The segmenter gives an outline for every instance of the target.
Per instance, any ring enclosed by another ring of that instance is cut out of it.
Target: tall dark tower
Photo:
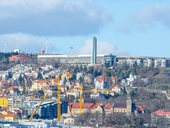
[[[93,42],[92,51],[91,64],[96,64],[97,60],[97,38],[95,37],[93,37]]]

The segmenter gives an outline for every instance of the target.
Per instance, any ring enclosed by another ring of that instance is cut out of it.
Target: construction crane
[[[64,88],[64,92],[66,101],[68,102],[68,95],[66,93],[65,86]],[[71,116],[72,116],[71,106],[69,106],[70,117]]]
[[[80,107],[80,114],[82,114],[83,98],[83,92],[85,92],[90,93],[88,92],[95,93],[108,93],[112,91],[110,90],[105,89],[101,89],[87,90],[83,90],[83,88],[81,84],[80,86],[80,90],[78,90],[80,93],[80,100],[79,101],[80,105],[79,109]],[[68,90],[68,92],[77,92],[73,90],[72,90]]]
[[[39,104],[33,112],[28,120],[28,122],[32,122],[31,121],[34,115],[41,105],[48,95],[48,93],[46,93],[43,98]]]
[[[57,106],[57,113],[58,117],[57,120],[60,121],[61,117],[61,109],[60,111],[61,107],[60,96],[60,85],[57,86],[58,90],[57,97],[58,95]],[[32,119],[34,115],[41,105],[48,95],[48,93],[46,93],[43,98],[39,104],[33,112],[28,120],[29,123]]]
[[[60,121],[61,117],[61,110],[59,109],[61,109],[60,96],[60,85],[56,86],[58,87],[58,94],[57,92],[58,96],[58,101],[57,108],[58,116],[57,120]]]

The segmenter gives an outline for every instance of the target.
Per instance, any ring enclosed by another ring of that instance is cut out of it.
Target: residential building
[[[112,91],[118,94],[120,94],[121,91],[121,87],[118,85],[116,85],[112,87]]]
[[[8,105],[8,95],[0,95],[0,106],[3,107],[7,107]]]
[[[25,96],[23,95],[19,95],[13,94],[15,95],[9,95],[8,98],[8,105],[10,108],[11,109],[18,108],[22,107],[25,100]]]
[[[91,96],[89,97],[94,99],[100,96],[99,93],[93,93],[90,95]]]
[[[56,119],[58,115],[58,107],[57,102],[51,101],[46,102],[42,103],[39,109],[36,113],[40,116],[41,119]],[[68,113],[68,102],[64,101],[61,102],[61,106],[60,110],[61,114],[66,113]],[[28,109],[28,115],[31,115],[32,113],[35,109],[38,104],[37,104],[29,108]]]
[[[43,90],[44,86],[48,85],[47,84],[46,80],[35,80],[35,82],[34,80],[31,88],[31,91],[34,91]]]
[[[10,86],[12,87],[9,87],[8,89],[10,93],[10,94],[14,94],[14,89],[15,91],[14,87]]]
[[[118,83],[120,79],[120,78],[115,77],[117,76],[113,76],[111,77],[112,81],[112,84],[113,86],[118,84]]]
[[[66,118],[65,120],[64,118],[64,124],[66,125],[70,125],[68,126],[73,125],[74,125],[74,118]]]
[[[52,79],[49,81],[52,86],[55,86],[60,84],[60,79],[59,78],[56,78]]]
[[[167,111],[167,112],[163,110],[158,110],[156,111],[151,113],[151,124],[154,126],[158,125],[157,124],[158,119],[162,117],[167,118],[169,121],[170,119],[170,111]]]
[[[16,114],[9,114],[5,115],[5,121],[16,121],[18,119]]]
[[[96,103],[82,103],[82,113],[89,111],[93,113],[97,112],[98,110],[101,114],[103,110],[102,109],[100,105]],[[71,108],[72,113],[75,114],[80,114],[80,103],[69,103],[69,105]]]
[[[108,103],[109,104],[107,104],[102,108],[104,109],[104,113],[107,115],[108,114],[112,114],[113,113],[113,109],[112,105]]]
[[[106,84],[105,76],[100,76],[96,78],[95,79],[95,89],[102,89],[106,88],[107,82]]]

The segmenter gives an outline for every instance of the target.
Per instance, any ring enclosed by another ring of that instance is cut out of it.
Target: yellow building
[[[5,96],[0,97],[0,106],[3,107],[7,107],[8,105],[8,96],[7,95]]]
[[[8,114],[6,115],[5,116],[5,121],[16,121],[17,119],[17,118],[16,114]]]
[[[2,111],[1,114],[5,115],[9,114],[5,111]]]

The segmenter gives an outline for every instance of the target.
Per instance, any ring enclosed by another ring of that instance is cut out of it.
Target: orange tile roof
[[[60,82],[60,79],[59,78],[55,78],[51,80],[54,82]]]
[[[170,112],[166,112],[162,110],[158,110],[154,112],[153,113],[153,114],[158,115],[170,115]]]
[[[46,80],[35,80],[37,81],[33,81],[36,83],[46,83]]]
[[[112,76],[111,79],[117,81],[121,79],[116,77],[117,76]]]
[[[9,87],[8,90],[10,91],[14,91],[14,87]]]
[[[48,86],[44,86],[44,89],[50,89],[50,86],[46,85]]]
[[[137,106],[140,111],[144,111],[144,108],[141,106],[139,105]]]
[[[116,85],[112,87],[113,89],[118,88],[120,89],[120,86],[118,85]]]
[[[170,115],[170,112],[166,112],[167,115]]]
[[[96,109],[99,105],[95,103],[82,103],[82,109]],[[79,109],[80,107],[80,103],[69,103],[68,105],[71,107],[75,109]]]
[[[64,74],[68,77],[72,75],[68,72],[67,72]]]
[[[166,113],[166,112],[162,110],[158,110],[154,112],[153,113],[153,114],[160,115],[165,115]]]
[[[16,115],[14,114],[9,114],[5,115],[5,117],[14,117]]]
[[[109,103],[104,106],[104,110],[110,110],[112,107]]]

